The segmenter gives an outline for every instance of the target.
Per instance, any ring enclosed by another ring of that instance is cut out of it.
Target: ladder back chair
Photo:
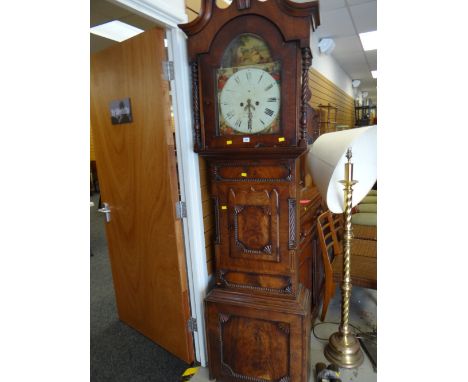
[[[342,225],[342,218],[338,215],[333,216],[329,210],[321,214],[317,219],[317,229],[321,250],[325,276],[324,295],[321,317],[321,321],[324,321],[328,308],[329,302],[334,295],[337,283],[342,281],[343,261],[343,252],[341,238],[343,230]],[[373,289],[377,289],[377,244],[376,240],[372,240],[353,238],[351,245],[351,275],[352,285]]]

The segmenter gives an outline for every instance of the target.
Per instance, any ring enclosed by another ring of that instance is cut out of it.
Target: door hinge
[[[187,217],[186,203],[183,201],[178,201],[176,204],[176,215],[177,219],[182,219]]]
[[[174,65],[173,61],[163,61],[163,72],[165,80],[170,81],[175,79],[174,72]]]
[[[189,332],[197,332],[197,319],[193,317],[190,317],[188,321],[188,326]]]

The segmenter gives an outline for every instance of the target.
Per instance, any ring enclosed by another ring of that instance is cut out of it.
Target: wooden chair
[[[342,223],[339,216],[335,219],[330,211],[326,211],[317,218],[317,229],[322,255],[325,277],[324,296],[321,317],[321,321],[324,321],[327,311],[329,303],[335,292],[336,282],[342,283],[343,255],[342,244],[339,238],[339,234],[342,229]],[[351,248],[351,279],[353,285],[373,289],[377,289],[377,244],[376,240],[359,239],[353,237]]]

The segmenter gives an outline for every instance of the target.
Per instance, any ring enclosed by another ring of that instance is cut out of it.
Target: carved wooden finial
[[[251,1],[249,0],[236,0],[237,6],[238,9],[240,10],[249,9],[251,6]]]

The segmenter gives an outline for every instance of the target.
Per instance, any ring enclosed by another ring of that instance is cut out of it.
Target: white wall
[[[330,55],[321,54],[318,48],[318,38],[316,33],[312,32],[310,41],[313,59],[312,60],[312,67],[323,75],[341,89],[354,98],[356,98],[358,95],[352,87],[352,80],[343,70],[338,64],[334,58]]]

